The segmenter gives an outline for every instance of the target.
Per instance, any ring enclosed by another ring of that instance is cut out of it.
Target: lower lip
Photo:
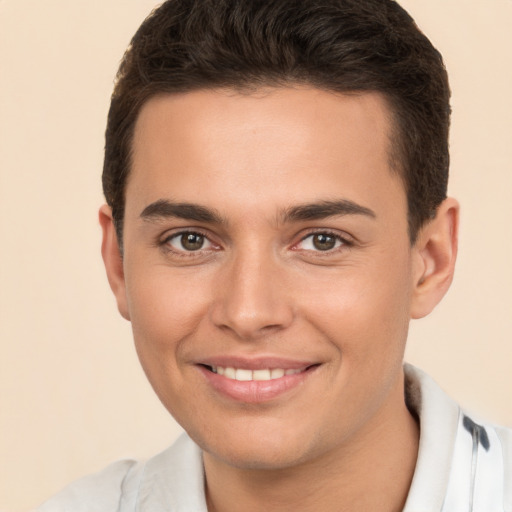
[[[275,399],[301,385],[313,372],[317,367],[309,367],[305,371],[298,373],[284,376],[280,378],[263,381],[238,381],[233,379],[229,379],[219,374],[213,372],[202,366],[198,366],[212,387],[217,391],[231,399],[246,403],[260,403],[269,401]]]

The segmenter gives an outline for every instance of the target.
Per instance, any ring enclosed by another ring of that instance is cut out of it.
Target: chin
[[[296,450],[293,454],[282,450],[277,451],[259,449],[245,450],[225,450],[221,452],[217,448],[216,452],[208,452],[211,456],[230,466],[240,469],[269,471],[274,470],[284,470],[299,465],[304,460]]]
[[[249,434],[245,431],[238,431],[229,433],[225,431],[216,439],[193,438],[200,447],[212,457],[230,466],[250,470],[280,470],[296,466],[308,459],[308,453],[314,450],[309,445],[311,439],[308,435],[303,441],[293,425],[286,428],[264,430],[248,429]],[[305,441],[309,437],[309,443]]]

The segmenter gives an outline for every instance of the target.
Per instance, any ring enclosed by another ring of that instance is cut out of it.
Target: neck
[[[403,397],[403,380],[399,387],[400,397],[397,406],[388,411],[380,411],[364,431],[337,450],[301,465],[275,470],[256,470],[233,467],[206,453],[204,459],[207,486],[206,493],[209,512],[259,512],[266,509],[276,512],[305,512],[321,510],[325,512],[359,512],[363,510],[378,510],[382,512],[397,512],[403,510],[414,471],[418,452],[419,428],[407,409]]]

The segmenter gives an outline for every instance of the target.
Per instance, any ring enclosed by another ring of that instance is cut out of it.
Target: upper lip
[[[270,369],[304,369],[311,366],[320,364],[320,361],[310,361],[290,359],[277,356],[270,356],[252,357],[231,355],[233,356],[223,355],[225,356],[213,356],[199,360],[196,364],[213,367],[228,367],[251,370]]]

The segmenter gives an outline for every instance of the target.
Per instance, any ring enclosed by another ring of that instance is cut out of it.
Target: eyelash
[[[201,248],[197,250],[193,251],[188,251],[185,249],[179,249],[173,248],[170,244],[171,240],[176,240],[185,235],[193,235],[201,237],[213,247],[218,247],[210,238],[206,233],[200,231],[200,230],[193,229],[191,230],[185,230],[170,234],[157,243],[166,253],[171,253],[176,256],[185,258],[189,257],[193,257],[204,252],[205,250],[207,251],[211,250],[211,247],[205,249]]]
[[[319,230],[307,233],[306,235],[301,238],[300,242],[294,245],[292,249],[297,251],[301,251],[314,252],[321,256],[327,257],[336,253],[340,251],[345,250],[353,246],[354,242],[348,238],[348,236],[345,237],[336,232],[324,229],[319,229]],[[335,243],[341,243],[338,246],[331,249],[328,249],[323,251],[319,249],[315,251],[315,250],[295,248],[309,238],[312,238],[316,235],[324,235],[335,239]]]
[[[170,253],[179,257],[194,257],[205,252],[203,251],[217,250],[219,246],[212,241],[207,233],[194,229],[190,230],[185,230],[170,234],[157,243],[165,252]],[[291,249],[295,251],[312,252],[316,253],[320,256],[327,257],[340,251],[345,250],[353,246],[354,242],[347,237],[344,237],[337,233],[329,230],[320,229],[316,231],[309,232],[299,240],[300,241],[293,245]],[[185,235],[194,235],[202,238],[212,246],[205,249],[201,248],[197,250],[176,249],[171,246],[170,242],[184,236]],[[316,235],[324,235],[335,239],[335,243],[340,243],[331,249],[323,250],[302,249],[297,246]]]

